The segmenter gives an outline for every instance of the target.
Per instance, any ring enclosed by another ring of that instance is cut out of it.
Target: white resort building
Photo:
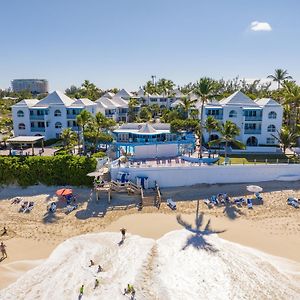
[[[213,101],[206,104],[204,114],[204,123],[207,116],[212,116],[220,122],[225,122],[229,120],[235,123],[240,129],[240,136],[236,138],[242,142],[247,146],[247,150],[255,149],[256,152],[260,149],[256,147],[261,145],[261,150],[266,151],[271,146],[275,146],[279,143],[272,135],[277,136],[282,127],[283,109],[281,105],[274,100],[269,98],[258,99],[254,101],[238,90],[230,96],[220,101]],[[207,130],[204,135],[205,142],[219,138],[219,132],[212,132],[209,137]]]
[[[12,111],[14,131],[14,136],[44,136],[45,140],[54,138],[58,138],[62,130],[67,127],[71,128],[76,132],[78,128],[76,121],[76,116],[83,110],[87,110],[94,116],[96,112],[96,103],[95,103],[88,99],[77,99],[75,100],[70,98],[61,92],[57,91],[54,91],[46,97],[40,100],[34,99],[25,99],[12,106]]]
[[[109,92],[106,93],[96,101],[97,107],[97,112],[101,112],[105,117],[110,118],[118,122],[122,121],[123,122],[127,122],[128,120],[128,104],[131,97],[132,99],[132,94],[128,92],[124,89],[122,89],[116,94]]]

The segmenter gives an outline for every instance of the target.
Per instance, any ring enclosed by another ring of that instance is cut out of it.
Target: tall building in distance
[[[12,88],[14,92],[19,92],[23,90],[27,90],[34,94],[48,93],[48,81],[45,79],[15,79],[13,80],[12,81]]]

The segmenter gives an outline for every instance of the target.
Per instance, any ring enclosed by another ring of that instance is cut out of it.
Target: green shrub
[[[105,152],[103,152],[99,151],[101,152],[97,152],[93,154],[92,153],[92,157],[97,158],[102,158],[106,156]]]
[[[77,186],[84,185],[92,185],[92,179],[86,175],[86,174],[95,170],[97,162],[94,158],[83,157],[67,155],[59,155],[57,156],[53,156],[45,157],[41,156],[7,157],[0,157],[0,184],[11,184],[16,183],[22,186],[27,186],[37,184],[39,183],[47,185],[73,185]]]

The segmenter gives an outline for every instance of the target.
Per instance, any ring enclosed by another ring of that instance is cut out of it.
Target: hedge
[[[86,174],[95,170],[97,162],[95,158],[82,157],[67,155],[61,155],[57,156],[33,156],[11,157],[0,157],[0,185],[4,185],[17,183],[22,186],[28,186],[37,184],[54,185],[72,185],[76,186],[85,185],[87,186],[92,184],[92,178],[86,176]]]

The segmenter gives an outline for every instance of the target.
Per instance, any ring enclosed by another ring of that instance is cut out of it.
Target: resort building
[[[75,131],[78,131],[78,127],[76,121],[76,116],[83,110],[87,110],[94,116],[96,112],[96,103],[95,103],[88,99],[77,99],[75,100],[70,98],[61,92],[57,91],[54,91],[46,97],[40,100],[34,99],[25,99],[12,106],[12,111],[14,131],[14,136],[44,136],[46,140],[59,137],[62,130],[69,127]]]
[[[19,92],[23,90],[27,90],[34,94],[47,93],[48,93],[48,81],[44,79],[14,79],[16,80],[12,80],[11,85],[12,83],[12,88],[14,92]]]
[[[116,121],[117,122],[127,122],[128,120],[129,100],[134,96],[123,88],[122,90],[115,94],[110,92],[105,93],[102,97],[97,100],[96,99],[97,107],[97,112],[101,112],[105,117],[110,118]],[[135,110],[138,114],[139,108],[140,107],[136,107]]]
[[[156,94],[150,95],[151,94],[146,94],[143,89],[140,89],[137,93],[136,97],[141,104],[142,105],[151,105],[156,104],[161,108],[170,108],[171,106],[175,101],[179,101],[184,95],[181,93],[179,89],[174,90],[169,96]]]
[[[279,143],[277,141],[273,136],[273,135],[277,136],[279,131],[281,130],[283,114],[283,109],[281,105],[274,100],[269,98],[258,99],[254,101],[241,92],[238,91],[230,96],[220,101],[213,101],[206,104],[204,114],[204,123],[208,116],[212,116],[219,121],[224,123],[229,120],[235,123],[240,129],[240,136],[236,138],[243,142],[247,147],[247,151],[252,149],[248,147],[264,146],[275,146]],[[209,134],[206,130],[204,134],[204,138],[206,142],[219,138],[219,132],[214,131]]]
[[[116,152],[118,157],[125,153],[130,153],[134,159],[159,158],[165,158],[176,157],[182,153],[192,151],[195,145],[195,138],[194,134],[188,133],[170,133],[170,124],[162,123],[151,124],[145,123],[128,123],[122,125],[117,129],[113,131],[115,139]]]

